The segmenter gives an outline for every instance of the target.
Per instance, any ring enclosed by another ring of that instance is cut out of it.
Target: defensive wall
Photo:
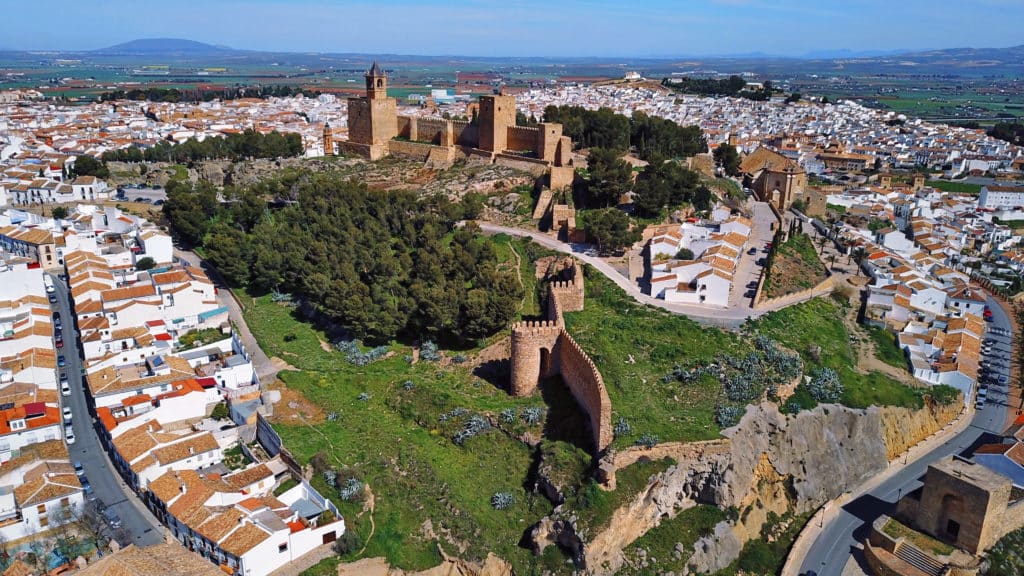
[[[589,357],[566,331],[563,312],[584,310],[584,286],[582,270],[577,262],[573,264],[571,280],[552,282],[549,286],[547,320],[514,323],[511,332],[511,393],[516,396],[530,395],[537,387],[539,379],[560,375],[579,405],[588,415],[595,448],[602,453],[612,441],[611,406],[601,374]]]

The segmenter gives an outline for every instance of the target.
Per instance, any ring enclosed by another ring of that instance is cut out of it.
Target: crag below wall
[[[602,472],[613,482],[614,469],[643,457],[672,457],[678,464],[652,477],[644,489],[614,513],[608,527],[594,535],[575,535],[572,520],[548,521],[566,516],[560,509],[539,524],[532,535],[537,550],[553,542],[579,541],[579,557],[592,574],[616,574],[625,564],[624,549],[642,535],[700,501],[739,512],[736,521],[718,523],[713,534],[699,540],[687,565],[690,573],[708,573],[724,568],[737,558],[745,542],[758,537],[768,514],[805,513],[885,470],[893,450],[920,441],[955,417],[961,404],[957,400],[951,408],[927,406],[920,410],[875,407],[859,410],[827,404],[791,417],[781,413],[771,402],[749,407],[739,425],[722,432],[728,439],[710,442],[656,446],[647,453],[641,448],[608,455],[602,462]]]

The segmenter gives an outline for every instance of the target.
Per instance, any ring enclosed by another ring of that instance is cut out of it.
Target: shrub
[[[613,426],[613,432],[614,436],[618,437],[630,435],[632,432],[630,424],[623,418],[620,416]]]
[[[835,370],[826,367],[816,371],[807,387],[809,393],[816,401],[824,403],[831,403],[838,402],[842,395],[843,387],[837,372]]]
[[[338,416],[337,412],[332,411],[328,414],[326,418],[328,422],[333,422],[337,420]]]
[[[452,437],[452,441],[457,445],[462,446],[468,440],[473,437],[483,433],[490,429],[490,424],[486,419],[478,415],[472,415],[466,422],[461,430]]]
[[[422,344],[420,351],[420,358],[425,361],[434,362],[439,361],[441,358],[438,347],[436,344],[429,340]]]
[[[505,510],[511,507],[514,502],[514,495],[508,492],[497,492],[491,498],[491,506],[496,510]]]
[[[368,393],[364,392],[360,394],[359,393],[358,400],[361,401],[368,401],[371,397]]]
[[[715,407],[715,419],[721,428],[729,428],[739,423],[745,412],[743,407],[738,406],[720,405]]]
[[[410,391],[414,389],[415,385],[412,381],[408,380],[403,383],[403,389],[407,391]]]
[[[523,421],[529,426],[533,426],[541,423],[544,412],[542,408],[536,407],[530,407],[523,410],[522,417]]]
[[[349,501],[355,501],[362,497],[364,485],[359,479],[353,477],[348,479],[339,486],[338,490],[339,496],[342,500]]]
[[[144,271],[152,269],[157,265],[153,258],[147,256],[140,259],[136,262],[135,268],[140,271]]]
[[[639,437],[635,442],[637,446],[641,446],[647,448],[651,448],[659,443],[659,438],[655,435],[646,433]]]
[[[338,537],[333,546],[334,552],[340,556],[342,556],[359,551],[363,545],[363,541],[356,531],[352,529],[347,529]]]
[[[288,333],[283,336],[283,341],[287,343],[288,342],[292,342],[296,340],[297,336],[293,333]]]
[[[361,351],[356,341],[352,340],[343,340],[336,343],[335,346],[338,350],[344,353],[346,361],[351,364],[357,366],[364,366],[382,358],[388,353],[388,346],[379,346],[371,349],[365,352]]]
[[[516,418],[515,410],[511,408],[506,408],[501,411],[499,416],[499,420],[503,423],[510,424],[514,422]]]
[[[466,362],[467,361],[467,357],[465,355],[461,354],[457,354],[452,357],[452,361],[457,364],[461,364]]]
[[[219,420],[227,419],[230,417],[229,410],[225,402],[222,401],[215,406],[211,413],[210,417],[214,419]]]
[[[324,479],[328,486],[335,488],[337,488],[337,472],[333,470],[326,470],[321,473]]]

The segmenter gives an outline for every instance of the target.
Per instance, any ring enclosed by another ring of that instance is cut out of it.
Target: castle
[[[461,159],[473,162],[502,164],[526,170],[538,176],[550,174],[549,188],[563,188],[571,184],[574,173],[571,163],[572,140],[562,134],[562,124],[544,122],[534,126],[517,126],[515,98],[504,94],[481,96],[475,118],[470,121],[462,121],[398,115],[396,99],[387,95],[387,75],[375,62],[365,75],[366,95],[347,100],[349,133],[348,141],[337,142],[340,151],[374,160],[389,156],[396,156],[426,162],[438,166],[448,166]],[[333,142],[329,143],[325,133],[325,154],[333,153]]]
[[[511,332],[511,393],[516,396],[528,395],[536,389],[539,379],[560,375],[578,404],[588,414],[596,452],[603,452],[612,441],[611,404],[601,375],[594,363],[566,331],[563,312],[584,310],[584,281],[581,266],[570,258],[571,264],[565,268],[571,275],[568,281],[554,281],[550,283],[547,306],[547,321],[526,321],[513,324]]]

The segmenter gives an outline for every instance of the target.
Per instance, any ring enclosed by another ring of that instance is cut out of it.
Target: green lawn
[[[602,374],[613,409],[613,421],[623,418],[630,426],[633,433],[615,438],[612,446],[621,448],[631,445],[643,434],[652,434],[662,441],[684,441],[705,440],[719,437],[719,428],[714,420],[714,408],[722,388],[714,378],[706,377],[697,383],[684,385],[674,380],[666,382],[662,379],[679,363],[709,362],[719,353],[746,354],[753,346],[738,334],[701,326],[685,317],[638,304],[606,278],[588,268],[586,274],[587,297],[584,311],[565,314],[568,330],[593,360]]]
[[[964,182],[960,182],[941,180],[927,180],[926,185],[943,191],[966,194],[976,194],[980,193],[981,185]]]
[[[891,405],[918,408],[922,406],[921,391],[898,382],[879,372],[864,375],[855,371],[856,359],[842,317],[843,311],[834,300],[827,298],[817,298],[807,302],[768,314],[752,324],[751,328],[759,331],[800,354],[805,364],[805,373],[811,373],[815,368],[826,367],[835,369],[839,374],[844,387],[841,404],[856,408],[862,408],[872,405]]]
[[[904,538],[915,546],[923,550],[939,555],[948,555],[952,553],[954,549],[951,545],[939,541],[927,535],[912,529],[894,519],[890,518],[883,528],[884,533],[895,539]]]
[[[907,359],[902,350],[898,347],[895,334],[883,328],[871,327],[866,328],[875,344],[876,356],[884,362],[895,367],[905,369],[908,365]]]
[[[526,407],[544,407],[542,397],[516,398],[473,376],[468,369],[455,365],[444,368],[429,362],[408,363],[405,358],[411,351],[406,347],[392,344],[393,356],[360,368],[344,361],[342,352],[322,350],[319,340],[326,337],[309,325],[294,320],[291,308],[271,301],[269,295],[252,300],[244,295],[247,323],[268,355],[281,357],[302,371],[282,371],[280,378],[323,410],[337,414],[337,419],[308,426],[299,421],[274,424],[286,446],[304,464],[322,450],[330,463],[368,482],[376,497],[376,530],[367,547],[366,556],[384,556],[397,567],[425,570],[440,561],[433,539],[424,535],[423,524],[429,519],[437,531],[442,526],[467,546],[464,557],[482,559],[490,550],[513,563],[521,571],[536,561],[528,551],[517,546],[524,529],[552,511],[551,503],[525,489],[534,458],[533,450],[514,437],[529,430],[539,433],[542,426],[526,426],[520,417]],[[518,416],[505,433],[495,428],[458,446],[450,439],[464,425],[464,417],[442,422],[440,416],[456,408],[491,417],[496,423],[503,408],[513,409]],[[341,506],[347,522],[360,534],[369,538],[369,523],[366,516],[356,519],[359,508]],[[512,492],[515,504],[508,510],[496,511],[489,502],[496,492]],[[332,491],[318,475],[313,482],[332,496]]]

